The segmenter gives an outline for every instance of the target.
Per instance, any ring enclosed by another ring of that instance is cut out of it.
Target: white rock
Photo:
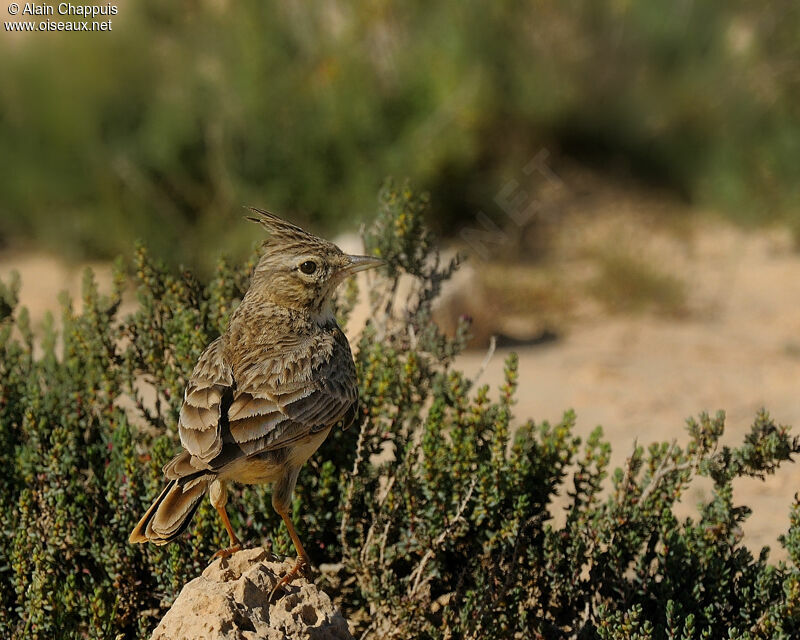
[[[237,552],[228,558],[216,560],[197,578],[186,584],[173,605],[153,633],[151,640],[296,640],[352,640],[347,623],[326,594],[302,577],[298,577],[270,604],[268,599],[274,585],[293,566],[291,561],[281,563],[269,561],[269,555],[262,547]]]

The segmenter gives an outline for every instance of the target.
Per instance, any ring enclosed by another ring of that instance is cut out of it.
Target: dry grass
[[[500,338],[501,343],[520,343],[539,342],[542,336],[560,334],[573,309],[574,301],[570,295],[570,288],[552,265],[511,265],[504,263],[482,263],[470,265],[469,272],[464,274],[464,282],[457,282],[449,289],[438,307],[436,320],[449,334],[455,330],[455,321],[464,314],[472,319],[470,347],[481,348],[487,345],[492,334]]]
[[[634,313],[651,311],[663,315],[674,317],[687,315],[687,286],[681,279],[671,273],[660,269],[654,264],[622,250],[599,252],[596,259],[599,270],[598,274],[587,283],[587,291],[602,303],[611,312]]]

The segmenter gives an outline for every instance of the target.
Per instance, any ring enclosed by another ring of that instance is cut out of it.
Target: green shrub
[[[295,517],[314,564],[335,564],[317,579],[366,638],[792,638],[800,632],[800,500],[791,506],[786,562],[770,565],[766,548],[755,558],[742,544],[741,525],[750,510],[733,502],[732,480],[770,473],[800,450],[800,444],[762,411],[740,448],[720,446],[724,415],[689,420],[685,444],[661,443],[636,448],[623,468],[609,473],[610,448],[598,428],[584,441],[574,435],[575,416],[568,411],[558,424],[528,422],[514,430],[513,407],[518,385],[517,359],[510,356],[497,398],[486,385],[478,387],[452,365],[467,336],[464,325],[453,340],[443,336],[429,319],[437,291],[456,265],[439,263],[431,236],[418,224],[426,204],[404,187],[387,186],[382,193],[378,223],[366,235],[368,245],[391,261],[390,275],[379,276],[370,292],[371,320],[353,348],[359,373],[362,415],[359,427],[334,433],[303,470],[294,502]],[[50,326],[36,346],[25,311],[16,307],[17,281],[0,288],[0,508],[5,517],[0,532],[0,636],[12,638],[145,638],[186,581],[199,573],[227,537],[208,501],[201,506],[187,535],[166,547],[128,545],[128,533],[161,486],[161,467],[177,449],[176,419],[185,379],[204,346],[217,335],[246,287],[252,261],[236,269],[221,261],[209,283],[201,284],[189,272],[174,274],[155,263],[141,247],[134,257],[138,310],[123,319],[118,310],[126,279],[120,266],[111,295],[101,296],[87,272],[81,312],[64,299],[60,334]],[[229,508],[234,526],[254,543],[271,544],[278,554],[291,554],[291,544],[262,487],[234,490]],[[676,520],[672,507],[696,474],[713,479],[714,494],[697,519]],[[550,523],[554,495],[569,495],[565,525]],[[397,277],[411,272],[416,286],[406,299],[398,299]],[[352,290],[344,290],[341,313],[352,305]]]

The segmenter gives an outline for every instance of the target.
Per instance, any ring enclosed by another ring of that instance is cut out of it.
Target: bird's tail
[[[162,545],[172,541],[186,529],[214,477],[206,472],[201,472],[189,476],[172,479],[136,525],[129,538],[130,543],[152,542],[158,545]]]

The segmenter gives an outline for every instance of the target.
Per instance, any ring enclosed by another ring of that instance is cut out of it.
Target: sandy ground
[[[57,322],[61,311],[59,297],[62,292],[67,292],[75,308],[79,310],[82,306],[81,300],[83,279],[86,268],[91,268],[101,292],[106,293],[111,291],[112,269],[108,263],[100,262],[81,264],[66,263],[62,260],[46,253],[9,251],[0,255],[0,280],[8,284],[13,271],[18,273],[22,284],[19,294],[19,305],[27,308],[34,331],[39,330],[48,313],[52,314]]]
[[[520,357],[520,389],[516,418],[558,421],[566,407],[577,411],[579,435],[587,435],[600,424],[613,447],[612,467],[622,465],[636,438],[643,445],[656,441],[686,442],[685,419],[706,410],[712,414],[723,408],[727,415],[725,444],[739,445],[762,406],[781,424],[800,425],[800,258],[785,231],[747,232],[721,224],[701,224],[692,237],[680,270],[688,286],[691,313],[679,318],[650,315],[618,316],[582,310],[558,340],[538,346],[514,349]],[[752,550],[769,545],[774,559],[786,557],[776,538],[788,528],[788,512],[795,492],[800,490],[800,466],[791,463],[765,481],[745,479],[735,485],[735,502],[752,506],[753,514],[745,526],[745,541]],[[710,496],[710,483],[695,482],[677,510],[681,516],[696,513],[696,505]],[[502,379],[503,361],[510,349],[498,349],[481,380],[495,384]],[[472,351],[462,356],[458,364],[469,374],[478,371],[486,354]]]
[[[520,358],[520,392],[515,414],[520,422],[526,419],[557,421],[567,407],[577,411],[579,435],[587,434],[600,423],[613,447],[612,465],[621,465],[636,437],[640,444],[676,439],[685,443],[685,419],[702,411],[726,410],[728,416],[725,443],[738,444],[748,429],[758,408],[766,407],[781,424],[800,425],[800,255],[793,248],[787,233],[780,231],[745,232],[722,223],[701,222],[689,236],[670,237],[668,264],[687,283],[690,312],[678,317],[661,317],[656,313],[617,315],[605,312],[591,302],[582,303],[563,326],[557,340],[541,345],[516,348]],[[745,541],[753,550],[769,544],[773,559],[784,557],[776,539],[788,526],[788,512],[794,493],[800,489],[800,465],[788,465],[768,481],[750,480],[737,483],[735,501],[753,506],[754,514],[745,526]],[[5,279],[13,268],[20,272],[23,282],[21,303],[29,307],[35,327],[47,312],[57,310],[57,292],[66,290],[79,299],[82,268],[68,267],[52,257],[38,254],[0,255],[0,278]],[[497,349],[481,380],[496,387],[502,377],[503,360],[509,349]],[[698,483],[686,495],[680,508],[682,516],[693,512],[695,504],[709,496],[709,485]],[[479,370],[486,351],[476,350],[463,354],[458,363],[470,376]],[[93,265],[106,291],[111,279],[108,265]],[[470,288],[468,278],[460,286]]]

